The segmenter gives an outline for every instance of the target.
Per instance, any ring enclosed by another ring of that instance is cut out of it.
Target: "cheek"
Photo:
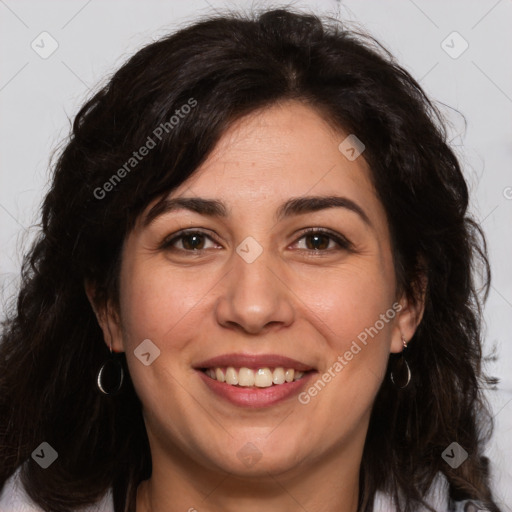
[[[169,339],[173,340],[173,346],[165,347],[172,350],[182,337],[176,334],[186,331],[193,332],[194,318],[201,309],[202,300],[211,288],[211,284],[196,273],[182,274],[176,270],[172,272],[164,266],[138,265],[127,265],[123,275],[125,286],[122,292],[121,306],[124,330],[126,341],[131,345],[147,338],[151,339],[157,344],[163,344]]]
[[[327,270],[321,274],[317,272],[308,274],[306,271],[296,278],[293,288],[302,290],[298,294],[306,306],[305,311],[309,311],[308,315],[329,342],[332,349],[343,352],[349,348],[351,340],[355,339],[378,322],[378,331],[388,331],[394,317],[393,310],[386,318],[386,322],[382,326],[381,315],[386,313],[392,306],[394,298],[394,285],[393,276],[384,265],[366,265],[361,263],[344,266],[343,268]]]
[[[162,265],[134,264],[127,262],[122,271],[123,284],[121,306],[124,343],[129,371],[138,396],[144,405],[145,414],[165,419],[169,413],[169,407],[194,410],[193,402],[188,394],[183,393],[183,389],[175,375],[183,375],[183,368],[188,367],[187,347],[192,339],[191,334],[197,334],[198,315],[205,315],[201,310],[202,304],[201,300],[212,286],[196,275],[184,280],[183,275]],[[142,353],[138,348],[145,340],[150,340],[158,350],[156,353],[152,345],[144,345],[150,353],[151,363],[147,366],[136,355]],[[159,354],[153,359],[153,353]]]
[[[381,383],[385,373],[390,349],[392,328],[395,322],[396,312],[393,308],[394,298],[394,276],[378,265],[362,267],[358,265],[344,268],[329,274],[329,278],[320,283],[312,279],[305,279],[303,294],[307,288],[306,310],[310,321],[322,335],[326,343],[325,348],[324,364],[319,379],[325,374],[324,382],[329,382],[324,386],[320,382],[310,393],[306,390],[311,397],[325,393],[324,399],[318,400],[317,405],[337,403],[340,407],[354,407],[354,412],[360,407],[359,415],[369,406]]]

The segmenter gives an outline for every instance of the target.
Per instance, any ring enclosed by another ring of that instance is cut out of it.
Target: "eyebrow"
[[[368,226],[373,227],[373,226],[368,216],[362,208],[355,202],[345,197],[337,196],[303,196],[289,199],[277,209],[275,217],[277,221],[293,216],[322,210],[332,208],[344,208],[357,214]],[[167,198],[162,200],[152,207],[143,220],[143,227],[146,227],[150,224],[158,217],[170,212],[182,209],[188,210],[203,215],[220,218],[227,218],[229,215],[225,204],[218,200],[195,197],[184,198],[183,196],[176,198]]]

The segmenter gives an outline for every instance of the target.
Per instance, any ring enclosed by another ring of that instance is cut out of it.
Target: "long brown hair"
[[[24,260],[19,296],[3,325],[0,352],[0,488],[18,467],[29,496],[46,511],[63,512],[96,501],[112,486],[116,512],[133,509],[137,484],[151,475],[151,457],[141,409],[123,358],[127,380],[121,393],[111,398],[99,394],[95,382],[98,369],[109,353],[84,290],[84,279],[95,283],[98,303],[117,300],[121,246],[139,214],[152,201],[183,183],[206,158],[230,123],[248,113],[288,98],[303,102],[318,110],[329,122],[364,141],[375,187],[389,218],[398,286],[414,301],[422,274],[428,277],[424,317],[407,350],[413,377],[409,387],[397,391],[386,377],[376,397],[361,465],[360,512],[370,512],[377,489],[388,492],[398,500],[398,511],[415,511],[438,473],[447,477],[450,499],[480,499],[491,511],[498,512],[489,488],[487,460],[483,456],[483,446],[491,431],[491,419],[481,388],[495,381],[482,374],[481,303],[488,290],[490,274],[482,229],[467,215],[468,190],[457,159],[448,144],[441,117],[415,80],[372,38],[349,31],[340,22],[281,8],[250,17],[234,13],[203,20],[144,47],[115,73],[109,82],[84,105],[74,119],[71,136],[54,167],[51,189],[44,200],[40,233]],[[117,172],[158,128],[169,124],[149,154],[126,173]],[[59,459],[44,471],[30,459],[31,452],[44,440],[58,451]],[[440,455],[454,441],[471,455],[459,468],[451,468]],[[169,119],[192,98],[198,104],[171,129]],[[484,273],[483,297],[477,294],[472,269],[478,265]]]

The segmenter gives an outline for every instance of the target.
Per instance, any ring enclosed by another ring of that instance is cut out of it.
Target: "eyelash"
[[[188,230],[183,230],[175,233],[163,241],[159,248],[161,250],[167,250],[191,253],[198,255],[209,249],[197,249],[193,250],[185,249],[176,249],[171,246],[177,241],[192,235],[202,235],[217,243],[210,235],[203,231],[195,229],[190,229]],[[307,236],[322,235],[327,237],[338,244],[341,250],[352,251],[353,249],[353,244],[346,238],[329,230],[322,228],[307,228],[300,233],[300,236],[295,243],[303,238]],[[309,252],[311,256],[322,256],[322,253],[328,253],[337,249],[298,249],[301,251]]]

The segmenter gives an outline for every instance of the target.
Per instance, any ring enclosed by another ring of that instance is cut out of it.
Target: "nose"
[[[285,282],[283,273],[279,271],[269,251],[265,250],[255,261],[249,263],[237,254],[233,254],[233,265],[221,283],[221,292],[216,304],[216,315],[218,323],[224,327],[234,328],[250,334],[257,334],[265,331],[273,327],[278,328],[288,326],[293,322],[295,315],[295,310],[293,306],[293,293]]]

